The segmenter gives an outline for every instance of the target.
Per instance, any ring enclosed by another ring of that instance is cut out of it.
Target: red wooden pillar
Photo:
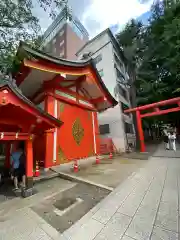
[[[10,162],[11,148],[11,142],[7,141],[9,142],[6,142],[5,150],[6,154],[5,165],[6,168],[10,168]]]
[[[47,169],[53,166],[53,155],[54,139],[54,131],[49,131],[45,133],[45,155],[44,164],[44,168]],[[46,96],[45,103],[45,111],[53,116],[54,116],[54,98],[51,96]]]
[[[100,143],[99,128],[98,123],[97,112],[92,112],[93,116],[93,119],[91,120],[94,120],[95,134],[95,138],[96,150],[95,154],[99,154],[98,155],[100,154]]]
[[[33,149],[32,140],[28,139],[27,141],[26,139],[26,179],[27,189],[32,188],[33,186]]]
[[[140,143],[140,148],[141,152],[145,152],[145,146],[144,139],[144,135],[142,127],[142,121],[141,117],[140,112],[138,109],[136,112],[137,126],[138,131],[139,135]]]

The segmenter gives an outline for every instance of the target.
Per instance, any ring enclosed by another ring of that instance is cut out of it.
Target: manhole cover
[[[70,206],[76,202],[76,198],[64,198],[60,200],[59,200],[54,203],[54,206],[58,209],[62,211],[66,209]]]

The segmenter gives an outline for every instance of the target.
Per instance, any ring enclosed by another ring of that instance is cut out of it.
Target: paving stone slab
[[[151,238],[151,240],[162,240],[160,239],[165,240],[178,240],[178,233],[166,230],[158,227],[154,227]]]
[[[173,231],[178,232],[178,187],[177,180],[178,182],[177,175],[177,174],[174,168],[174,166],[169,166],[167,171],[166,178],[159,207],[155,223],[156,226],[169,230]]]
[[[133,216],[136,212],[148,189],[152,181],[153,177],[150,178],[152,179],[148,179],[150,180],[146,182],[146,181],[139,185],[138,186],[127,198],[126,200],[120,207],[117,211],[129,216]]]
[[[91,218],[92,219],[90,219],[85,223],[87,224],[82,225],[78,230],[77,232],[74,232],[73,236],[66,238],[69,240],[93,240],[103,228],[104,226],[105,225],[101,223]]]
[[[167,229],[168,230],[178,232],[178,211],[176,207],[176,206],[173,205],[166,202],[161,202],[159,208],[157,215],[157,217],[155,223],[156,226]]]
[[[161,171],[161,175],[156,176],[156,178],[154,178],[149,190],[148,191],[145,196],[140,206],[131,223],[126,232],[126,235],[139,240],[148,240],[152,231],[158,207],[159,204],[164,182],[165,176],[165,172],[167,171],[163,170],[165,171]]]
[[[126,230],[131,220],[131,217],[124,215],[120,213],[115,213],[108,223],[107,224],[97,236],[95,239],[96,240],[103,240],[101,239],[108,240],[117,240],[121,239],[121,238]]]
[[[120,239],[123,240],[136,240],[132,238],[125,235]]]
[[[93,218],[100,222],[104,224],[106,224],[109,220],[123,203],[132,192],[135,191],[136,187],[144,180],[144,174],[143,174],[140,172],[139,172],[136,174],[126,182],[127,183],[123,185],[123,188],[120,188],[118,192],[116,188],[115,196],[111,195],[114,197],[108,201],[105,201],[101,208],[93,215]]]

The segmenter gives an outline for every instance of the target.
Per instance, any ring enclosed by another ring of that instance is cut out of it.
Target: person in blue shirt
[[[15,189],[13,190],[18,190],[18,178],[22,177],[22,186],[25,187],[25,161],[24,148],[23,144],[19,143],[18,147],[17,148],[11,155],[11,159],[12,173],[14,181],[14,185]]]

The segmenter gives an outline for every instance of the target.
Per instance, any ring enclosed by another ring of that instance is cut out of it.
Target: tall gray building
[[[57,57],[64,58],[72,60],[74,60],[77,58],[75,54],[76,54],[77,50],[81,48],[88,40],[89,36],[87,31],[75,15],[73,14],[71,9],[67,6],[65,6],[60,13],[53,22],[44,33],[42,43],[41,45],[41,49],[50,54]]]
[[[117,42],[110,29],[108,28],[95,37],[84,45],[77,53],[78,58],[81,59],[86,56],[93,58],[97,69],[103,80],[106,86],[110,92],[119,103],[117,106],[102,113],[98,115],[100,134],[102,138],[112,138],[113,141],[116,147],[119,151],[125,151],[129,143],[134,144],[135,140],[134,129],[132,117],[131,115],[125,115],[123,112],[124,109],[130,107],[129,92],[123,83],[127,81],[129,77],[124,62],[125,58]]]

